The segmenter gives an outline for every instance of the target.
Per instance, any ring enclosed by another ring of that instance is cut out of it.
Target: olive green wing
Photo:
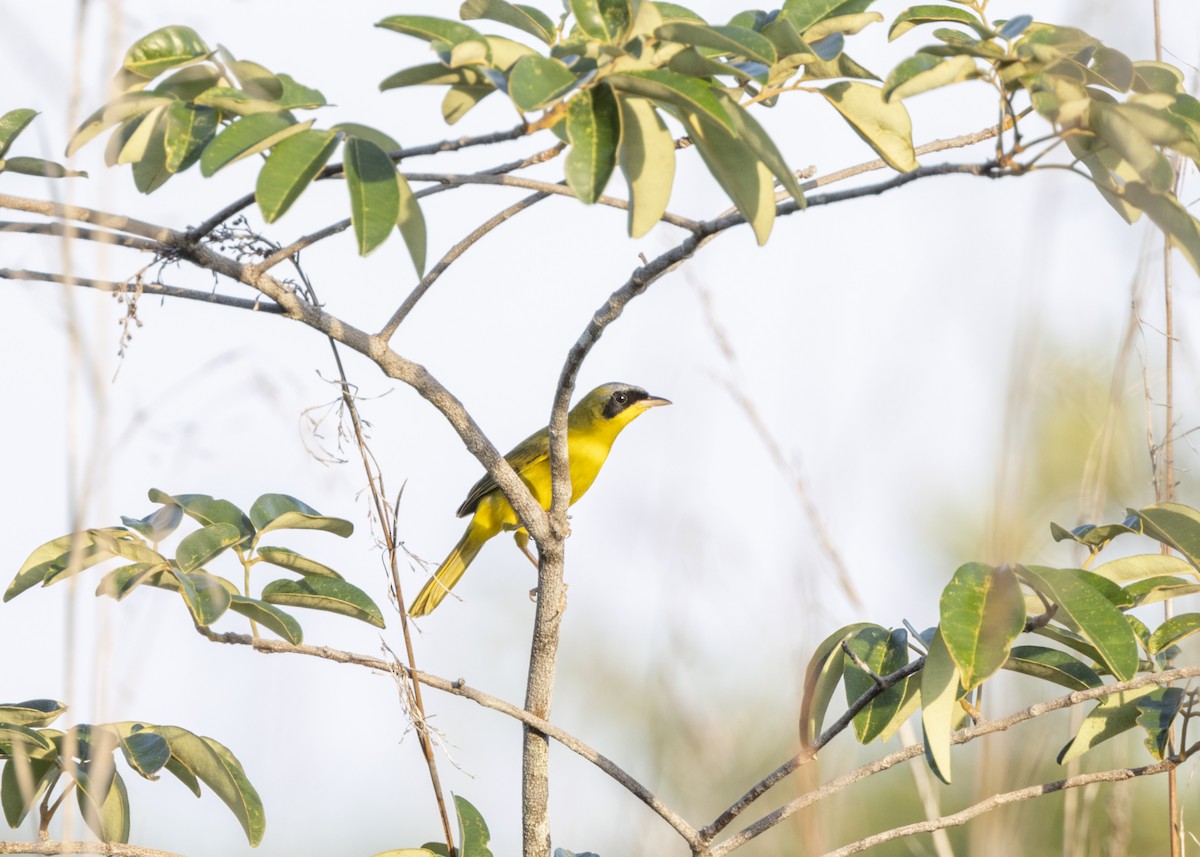
[[[549,458],[548,430],[544,428],[527,437],[504,457],[520,476],[528,467]],[[498,490],[498,484],[490,474],[485,474],[471,489],[456,513],[459,518],[473,513],[482,499],[491,492]]]

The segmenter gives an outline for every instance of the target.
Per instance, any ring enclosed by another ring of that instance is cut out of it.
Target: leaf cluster
[[[264,494],[245,512],[229,501],[198,494],[170,495],[152,488],[148,498],[160,508],[141,518],[122,517],[123,526],[90,529],[66,535],[40,546],[28,557],[3,595],[6,602],[36,585],[49,586],[116,557],[128,562],[109,571],[99,582],[95,593],[122,600],[141,585],[178,593],[196,626],[208,627],[230,610],[249,619],[253,628],[260,624],[291,644],[301,644],[304,635],[298,621],[281,607],[316,609],[348,616],[381,628],[385,624],[379,607],[363,592],[330,567],[287,548],[260,543],[265,534],[286,530],[317,530],[346,538],[354,529],[348,520],[325,516],[296,498],[281,494]],[[245,583],[241,590],[230,580],[207,570],[210,563],[230,551],[243,567]],[[261,563],[299,575],[299,579],[283,578],[266,582],[257,598],[251,596],[251,569]],[[172,557],[160,551],[159,543],[174,532],[186,516],[200,526],[180,539]]]
[[[149,194],[195,164],[206,178],[241,160],[256,155],[263,158],[254,193],[263,218],[270,224],[282,216],[326,167],[338,147],[342,145],[351,216],[359,252],[364,256],[382,244],[397,227],[420,273],[425,265],[425,225],[413,192],[389,155],[401,149],[399,142],[371,126],[343,122],[326,129],[314,129],[314,119],[300,120],[295,111],[316,109],[327,105],[322,93],[250,60],[238,60],[224,47],[213,49],[190,27],[176,25],[160,28],[131,45],[111,86],[116,95],[86,119],[74,133],[67,147],[68,156],[102,133],[114,128],[104,153],[107,165],[131,164],[137,190]]]
[[[223,745],[211,738],[197,735],[181,727],[130,721],[99,724],[79,724],[65,731],[48,728],[67,708],[55,700],[40,699],[0,705],[0,760],[5,761],[0,777],[0,800],[7,823],[16,829],[41,799],[40,828],[44,832],[62,800],[73,788],[81,815],[94,834],[104,842],[129,842],[131,812],[127,788],[116,766],[117,752],[132,771],[154,782],[167,770],[199,798],[203,782],[228,806],[242,826],[252,847],[260,842],[265,828],[264,806],[237,758]],[[50,797],[61,782],[58,798],[52,802]]]
[[[1054,524],[1051,531],[1058,540],[1075,540],[1091,548],[1092,557],[1118,536],[1143,534],[1178,551],[1180,555],[1142,554],[1113,559],[1092,569],[970,563],[961,566],[941,594],[938,625],[917,634],[869,623],[851,624],[831,634],[815,651],[806,672],[800,728],[803,744],[814,746],[839,683],[843,686],[848,707],[866,701],[851,720],[857,741],[887,740],[910,717],[920,711],[928,764],[939,777],[949,783],[951,734],[976,713],[984,683],[1003,668],[1076,691],[1102,686],[1106,677],[1122,682],[1171,667],[1182,640],[1200,631],[1200,613],[1182,613],[1151,629],[1129,610],[1200,591],[1200,511],[1178,503],[1165,503],[1133,511],[1123,524],[1079,527],[1072,532]],[[1145,745],[1154,758],[1161,761],[1174,724],[1192,718],[1196,698],[1180,689],[1150,685],[1108,696],[1085,718],[1078,732],[1057,756],[1060,763],[1069,761],[1108,739],[1138,726],[1146,732]],[[1039,642],[1014,645],[1023,633],[1037,638]],[[920,653],[913,662],[910,648]]]

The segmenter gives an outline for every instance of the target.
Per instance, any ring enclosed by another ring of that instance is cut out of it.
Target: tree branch
[[[920,833],[927,833],[963,824],[976,817],[1006,805],[1035,798],[1065,790],[1102,782],[1119,782],[1143,776],[1150,776],[1174,770],[1182,761],[1179,756],[1171,756],[1161,762],[1134,768],[1120,768],[1079,775],[994,795],[955,813],[927,821],[901,826],[870,836],[827,853],[824,857],[844,857],[861,852],[880,844]]]
[[[697,831],[648,789],[609,759],[584,742],[542,718],[506,701],[469,686],[461,679],[453,681],[418,670],[412,670],[404,664],[323,646],[298,645],[231,632],[216,632],[201,626],[196,629],[204,636],[215,642],[234,645],[245,645],[265,654],[297,654],[360,666],[385,673],[393,673],[398,669],[408,678],[431,688],[472,701],[483,707],[508,716],[550,737],[593,764],[620,784],[662,818],[694,848],[701,844]]]
[[[417,303],[447,269],[455,261],[473,245],[491,231],[517,214],[549,196],[547,192],[539,192],[524,198],[498,213],[478,227],[451,248],[425,275],[387,322],[377,335],[385,341],[390,341],[398,328]]]
[[[437,173],[404,173],[408,181],[431,182],[452,186],[480,184],[523,188],[545,193],[577,198],[573,191],[563,182],[555,183],[508,175],[494,175],[485,173],[467,174]],[[696,221],[667,212],[662,216],[661,221],[692,232],[696,231],[699,225]],[[596,198],[596,203],[624,210],[629,209],[629,202],[619,198],[603,195]]]
[[[466,136],[451,140],[404,149],[389,153],[389,156],[396,164],[407,158],[453,151],[474,146],[493,144],[517,139],[527,133],[525,125],[519,125],[507,131],[497,132],[471,137]],[[192,229],[188,230],[187,236],[190,241],[199,241],[210,233],[223,222],[249,206],[255,201],[255,193],[250,193],[231,203]],[[345,169],[343,163],[334,163],[327,166],[317,175],[316,180],[324,179],[342,174]]]
[[[177,245],[183,242],[184,234],[165,227],[123,216],[83,207],[8,195],[0,193],[0,208],[22,211],[82,223],[90,223],[116,231],[139,236],[170,245]]]
[[[22,269],[0,268],[0,278],[21,281],[56,283],[66,285],[80,286],[108,293],[134,295],[145,294],[184,299],[271,314],[284,314],[283,308],[275,303],[265,303],[258,299],[249,299],[171,286],[160,283],[143,283],[137,284],[63,275]]]
[[[77,226],[67,227],[64,223],[54,222],[0,221],[0,232],[31,234],[73,238],[135,249],[153,253],[169,253],[169,248],[159,242],[135,236]]]
[[[42,840],[35,842],[0,841],[0,854],[35,855],[51,855],[74,854],[101,855],[105,857],[181,857],[178,854],[131,844],[94,842]]]

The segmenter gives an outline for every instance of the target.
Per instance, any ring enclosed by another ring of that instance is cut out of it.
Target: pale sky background
[[[1003,181],[933,177],[898,191],[781,219],[761,250],[745,227],[727,234],[631,305],[586,361],[578,389],[622,379],[675,401],[629,427],[590,495],[575,508],[568,551],[570,593],[553,720],[613,758],[701,826],[749,785],[712,768],[704,803],[688,803],[654,764],[635,697],[669,690],[686,709],[753,727],[764,773],[792,751],[800,672],[814,643],[850,620],[934,625],[937,593],[967,555],[948,555],[940,526],[985,527],[991,510],[1014,361],[1043,383],[1039,368],[1065,355],[1089,382],[1107,386],[1140,260],[1157,271],[1162,246],[1122,222],[1078,177],[1054,172]],[[212,494],[248,507],[261,492],[286,492],[357,525],[352,539],[298,533],[282,543],[336,567],[386,609],[388,630],[301,610],[306,640],[374,655],[402,644],[370,526],[360,466],[319,462],[307,416],[336,397],[327,342],[302,326],[231,309],[143,298],[124,359],[117,358],[123,308],[108,296],[8,281],[0,448],[8,450],[1,504],[0,573],[14,575],[29,551],[68,530],[73,502],[85,527],[151,512],[146,490]],[[318,661],[212,645],[196,634],[179,599],[149,588],[118,604],[92,597],[98,573],[0,605],[0,702],[47,696],[70,702],[72,722],[136,719],[184,726],[222,741],[237,754],[267,804],[267,835],[257,853],[366,855],[439,837],[424,767],[389,677]],[[631,241],[623,213],[551,198],[493,233],[450,269],[401,328],[393,346],[426,366],[459,397],[505,451],[545,419],[562,359],[594,310],[637,264],[682,240],[670,226]],[[351,120],[376,125],[408,145],[513,126],[517,115],[496,95],[451,130],[439,118],[440,90],[377,91],[377,83],[398,68],[427,61],[424,43],[371,26],[389,13],[453,14],[458,4],[399,0],[339,4],[129,1],[88,4],[79,119],[101,103],[105,83],[127,45],[160,25],[189,24],[207,40],[322,90],[334,106],[316,113],[320,126]],[[351,354],[345,357],[391,493],[404,485],[400,529],[409,550],[436,564],[462,532],[453,512],[481,470],[443,419],[420,398]],[[519,703],[523,697],[535,575],[505,537],[490,545],[416,639],[419,666]],[[43,111],[13,153],[60,158],[68,135],[73,3],[6,3],[0,65],[5,104]],[[509,719],[431,691],[425,698],[459,768],[443,760],[443,781],[485,813],[497,855],[519,851],[520,729]],[[251,188],[256,168],[247,162],[206,181],[193,169],[148,198],[135,193],[128,171],[103,168],[104,137],[75,159],[90,180],[54,183],[4,174],[0,192],[71,201],[176,227],[194,224]],[[634,798],[557,746],[552,779],[554,845],[612,856],[655,842],[685,853]],[[362,261],[348,231],[305,253],[306,267],[327,307],[362,327],[377,328],[414,284],[414,272],[398,237]],[[210,793],[198,803],[171,777],[152,785],[130,773],[134,842],[200,857],[249,852],[237,822]],[[764,118],[792,167],[830,172],[874,157],[818,96],[799,96]],[[1150,3],[995,2],[990,14],[1076,23],[1136,59],[1153,57]],[[722,384],[737,383],[801,474],[866,603],[859,612],[842,595],[790,485]],[[917,143],[979,130],[995,119],[994,98],[980,82],[909,101]],[[431,262],[468,230],[527,192],[483,187],[440,194],[425,205]],[[344,186],[331,181],[314,187],[266,234],[282,243],[347,215]],[[1193,73],[1200,54],[1200,10],[1192,0],[1163,0],[1166,57]],[[671,211],[703,219],[729,206],[692,152],[683,152]],[[1181,390],[1195,389],[1196,276],[1176,257]],[[474,171],[552,145],[551,136],[405,164],[412,170]],[[1161,378],[1160,301],[1153,296],[1123,394],[1142,401],[1142,364],[1153,385]],[[925,42],[915,33],[887,46],[883,23],[850,40],[852,55],[880,74]],[[0,238],[0,266],[61,270],[60,245],[48,238]],[[80,274],[121,280],[140,264],[132,253],[80,246],[73,257]],[[700,296],[706,293],[737,358],[732,366],[716,347]],[[1137,496],[1110,498],[1108,514],[1153,501],[1147,466]],[[1055,521],[1077,522],[1076,484],[1050,506]],[[987,158],[990,145],[923,158],[923,163]],[[209,289],[208,277],[170,267],[168,282]],[[737,11],[733,3],[691,3],[714,22]],[[410,600],[426,577],[416,568],[402,580]],[[1062,548],[1023,558],[1068,564]],[[884,1],[876,6],[890,21],[904,6]],[[1145,466],[1144,438],[1126,453]],[[1194,466],[1194,450],[1182,444],[1181,467]],[[232,614],[217,629],[246,630]],[[557,161],[538,173],[557,181]],[[737,732],[712,738],[737,747]]]

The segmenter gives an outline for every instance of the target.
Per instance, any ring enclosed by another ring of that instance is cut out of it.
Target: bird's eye
[[[628,400],[628,394],[622,391],[615,394],[613,398],[616,403],[622,405],[626,404]]]

